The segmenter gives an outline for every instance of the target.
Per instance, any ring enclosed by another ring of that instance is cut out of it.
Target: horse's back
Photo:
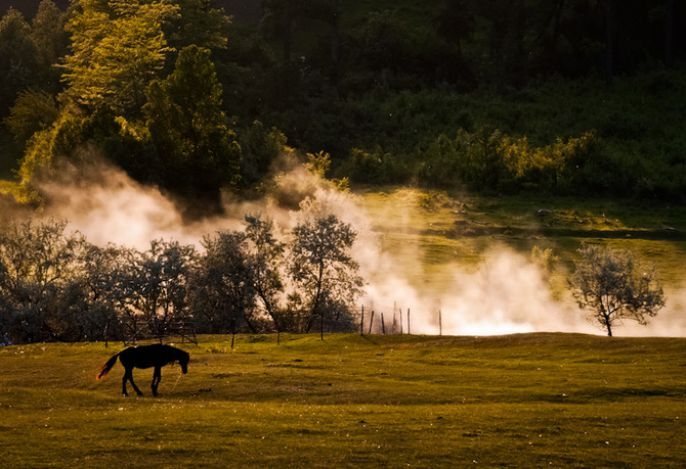
[[[120,359],[125,367],[149,368],[166,365],[175,359],[177,348],[163,344],[152,344],[134,347],[129,347],[120,353]]]

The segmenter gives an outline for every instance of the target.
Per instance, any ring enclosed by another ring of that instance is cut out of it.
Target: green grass
[[[470,465],[510,467],[562,466],[583,467],[683,467],[686,462],[686,377],[686,339],[629,339],[557,334],[536,334],[485,338],[363,337],[348,335],[327,336],[323,343],[314,336],[288,336],[279,347],[272,337],[239,336],[234,353],[220,337],[202,337],[199,346],[186,346],[192,357],[189,373],[177,382],[178,368],[164,370],[159,399],[149,397],[150,370],[134,372],[146,398],[119,398],[122,369],[118,364],[105,382],[93,380],[101,364],[118,348],[95,344],[43,344],[0,348],[0,438],[4,467],[84,467],[237,466],[290,467],[387,466],[458,467]]]
[[[404,187],[357,187],[361,205],[366,209],[372,221],[372,228],[381,234],[383,247],[394,254],[399,267],[417,287],[442,289],[449,286],[452,279],[450,268],[457,263],[468,269],[477,265],[487,250],[500,243],[528,256],[533,247],[550,248],[559,259],[557,276],[564,275],[577,257],[577,249],[584,243],[597,243],[631,251],[646,264],[655,266],[659,277],[669,287],[681,287],[686,281],[682,262],[686,249],[686,207],[661,203],[639,203],[627,200],[532,196],[483,196],[457,192],[433,191]],[[546,211],[544,216],[539,215],[540,208]]]

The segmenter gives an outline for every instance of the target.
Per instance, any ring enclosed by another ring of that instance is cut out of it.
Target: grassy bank
[[[381,234],[384,248],[394,254],[400,270],[406,273],[421,288],[443,288],[453,280],[447,267],[456,264],[467,267],[478,264],[487,250],[503,244],[529,257],[534,246],[551,250],[557,258],[555,275],[561,277],[572,268],[582,243],[597,243],[631,251],[643,262],[656,267],[660,278],[667,286],[677,288],[686,281],[681,260],[686,250],[686,208],[680,205],[612,199],[568,197],[523,196],[487,196],[447,191],[433,191],[394,186],[380,187],[357,187],[361,205],[369,212],[373,230]]]
[[[686,341],[682,339],[612,339],[579,335],[539,334],[483,338],[453,338],[328,336],[323,343],[313,336],[289,336],[277,347],[272,337],[238,337],[236,351],[230,352],[226,339],[203,337],[199,346],[185,346],[192,356],[189,374],[178,381],[179,369],[164,369],[160,399],[149,398],[150,371],[134,372],[146,398],[119,398],[122,368],[118,365],[104,383],[93,380],[99,367],[119,346],[106,348],[101,344],[50,344],[0,348],[0,443],[5,467],[39,466],[142,467],[193,465],[216,466],[321,467],[364,465],[417,466],[514,466],[643,467],[663,465],[680,466],[686,463],[685,392]]]

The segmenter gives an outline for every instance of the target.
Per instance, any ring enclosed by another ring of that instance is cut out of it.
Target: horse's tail
[[[108,360],[103,366],[101,370],[97,376],[96,375],[96,380],[101,380],[111,369],[115,364],[119,355],[119,353],[117,353]]]

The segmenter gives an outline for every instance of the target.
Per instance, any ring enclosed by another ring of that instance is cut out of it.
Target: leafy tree
[[[249,187],[257,182],[269,173],[270,168],[273,162],[281,153],[286,143],[286,139],[285,135],[275,128],[268,129],[259,121],[254,121],[250,126],[242,129],[239,133],[239,141],[242,155],[241,162],[241,176],[243,185]]]
[[[217,78],[214,65],[210,59],[210,50],[190,45],[179,53],[174,71],[165,79],[152,82],[148,92],[148,101],[144,108],[147,126],[164,166],[162,178],[166,186],[187,195],[218,200],[219,190],[223,187],[236,187],[240,178],[240,148],[234,132],[229,128],[227,119],[222,110],[222,88]]]
[[[652,271],[644,271],[635,263],[631,254],[588,245],[580,250],[582,261],[576,265],[576,271],[570,280],[573,293],[580,307],[589,311],[591,320],[606,329],[608,336],[612,336],[614,326],[625,319],[635,320],[642,325],[647,324],[648,318],[654,317],[665,304],[663,292]]]
[[[20,92],[14,105],[11,109],[9,115],[4,121],[7,127],[19,143],[24,144],[37,132],[48,129],[58,117],[59,111],[55,98],[50,94],[44,91],[30,90]]]
[[[292,57],[293,38],[297,21],[304,11],[303,7],[307,0],[265,0],[263,6],[265,14],[262,20],[261,28],[264,35],[271,38],[275,38],[281,41],[282,49],[282,59],[284,63],[290,62]]]
[[[245,231],[245,235],[248,242],[248,260],[251,272],[251,286],[264,310],[271,319],[278,334],[287,328],[285,313],[279,303],[284,287],[281,271],[279,267],[282,263],[285,247],[275,236],[273,222],[269,220],[264,220],[258,216],[246,216],[247,225]]]
[[[8,287],[10,283],[8,276],[8,268],[5,264],[5,260],[0,257],[0,344],[6,345],[10,343],[10,329],[14,313],[11,298],[11,291]]]
[[[232,335],[232,349],[234,342],[234,336],[244,322],[252,332],[257,332],[253,318],[255,311],[255,292],[253,288],[253,273],[247,250],[246,235],[241,232],[221,232],[212,237],[205,237],[202,242],[205,252],[192,276],[189,292],[192,309],[207,325],[211,333],[222,333],[229,331]]]
[[[323,339],[324,324],[328,313],[330,319],[335,320],[340,318],[343,313],[353,311],[355,300],[363,284],[362,278],[358,274],[358,264],[352,259],[350,252],[357,234],[350,225],[340,221],[334,214],[303,221],[294,228],[290,252],[289,273],[299,292],[299,301],[304,308],[306,318],[305,331],[310,332],[316,318],[320,323],[320,333]]]
[[[39,202],[41,198],[34,184],[36,176],[44,175],[51,170],[52,165],[56,158],[70,155],[78,144],[82,142],[86,127],[90,124],[89,120],[79,111],[70,106],[63,109],[52,125],[48,128],[35,132],[27,143],[25,153],[20,166],[19,173],[21,188],[21,202]]]
[[[42,80],[45,88],[54,91],[59,83],[59,70],[53,66],[66,54],[67,48],[67,35],[64,28],[65,24],[65,13],[51,0],[42,0],[39,5],[38,10],[31,24],[31,37],[35,45],[38,55],[38,60],[42,70],[43,75]]]
[[[472,33],[474,26],[474,13],[467,0],[444,0],[443,4],[438,14],[435,19],[438,34],[447,40],[454,43],[461,55],[463,48],[463,43],[468,36]]]
[[[73,333],[75,322],[71,316],[80,300],[78,289],[74,288],[74,279],[81,270],[80,257],[85,245],[83,237],[77,234],[64,235],[65,224],[61,222],[48,222],[36,224],[29,221],[19,225],[14,224],[3,228],[0,233],[0,303],[3,308],[0,312],[8,336],[12,342],[33,342],[45,340],[77,340],[83,337]]]
[[[145,252],[129,251],[129,265],[124,274],[121,291],[125,300],[129,302],[127,310],[133,314],[141,313],[151,333],[161,341],[172,332],[175,325],[190,316],[187,301],[187,292],[189,277],[196,260],[196,252],[192,246],[185,246],[173,241],[156,240],[151,242],[150,248]]]
[[[172,48],[168,45],[162,27],[179,15],[179,7],[164,0],[134,0],[130,1],[114,0],[83,0],[78,3],[66,25],[66,30],[71,34],[71,53],[65,57],[63,80],[67,86],[65,94],[72,101],[92,111],[99,110],[109,111],[115,115],[137,114],[145,101],[148,83],[159,75]]]
[[[447,42],[453,51],[439,68],[445,78],[452,78],[451,82],[460,79],[474,80],[473,74],[465,58],[465,45],[475,30],[475,19],[474,10],[467,0],[445,0],[434,20],[437,34],[442,39]]]
[[[0,77],[0,116],[4,116],[14,101],[18,92],[27,88],[36,83],[36,76],[39,69],[39,65],[37,60],[38,52],[31,36],[31,28],[23,16],[18,10],[10,8],[0,20]]]
[[[109,245],[103,248],[89,244],[83,254],[83,274],[79,281],[83,297],[84,325],[90,329],[89,336],[90,340],[101,339],[107,341],[123,337],[121,324],[123,317],[119,308],[127,302],[122,295],[120,274],[125,271],[126,250],[113,245]]]
[[[175,48],[179,50],[191,45],[212,49],[225,49],[228,41],[226,33],[231,20],[226,14],[223,8],[216,8],[216,0],[175,0],[180,9],[180,14],[164,28],[169,39],[169,43]]]
[[[362,31],[362,55],[370,69],[382,71],[381,82],[382,86],[388,86],[388,71],[397,74],[408,61],[410,53],[408,31],[403,26],[396,13],[387,10],[380,12],[370,14]]]

